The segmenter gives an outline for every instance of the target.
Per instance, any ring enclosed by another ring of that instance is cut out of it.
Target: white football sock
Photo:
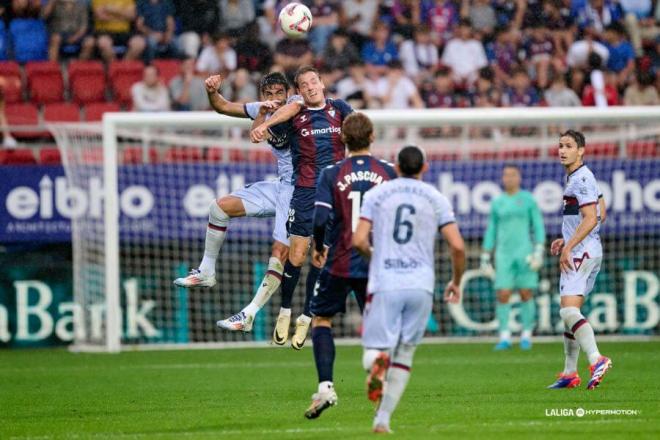
[[[509,330],[503,330],[505,331],[500,331],[499,334],[500,341],[505,341],[510,342],[511,338],[511,331]]]
[[[333,390],[334,386],[333,387],[333,382],[329,381],[323,381],[318,384],[318,392],[320,393],[327,392]]]
[[[521,339],[524,339],[531,340],[532,336],[532,331],[530,330],[523,330],[521,333]]]
[[[577,307],[566,307],[560,309],[560,315],[565,325],[575,337],[581,348],[587,355],[590,364],[594,364],[601,356],[598,350],[593,329]]]
[[[377,349],[368,349],[368,348],[364,350],[362,359],[363,363],[363,367],[366,372],[370,372],[374,362],[378,356],[382,351]]]
[[[577,367],[580,349],[580,345],[575,339],[574,335],[570,331],[570,329],[566,328],[564,334],[564,345],[565,361],[564,374],[571,374],[577,371]]]
[[[404,392],[411,374],[410,370],[412,365],[413,355],[415,350],[415,346],[406,344],[399,344],[396,349],[386,378],[386,386],[374,421],[378,424],[382,424],[389,426],[391,414],[393,413],[400,399]]]
[[[270,257],[267,271],[260,286],[252,300],[243,310],[244,313],[254,316],[267,302],[280,286],[282,278],[283,268],[283,264],[275,257]]]
[[[218,255],[226,236],[226,232],[230,217],[218,206],[217,201],[214,200],[209,207],[209,221],[206,232],[205,247],[204,255],[199,267],[199,269],[203,274],[208,275],[215,274],[215,266]]]
[[[289,308],[283,308],[281,307],[278,315],[291,316],[291,309]]]

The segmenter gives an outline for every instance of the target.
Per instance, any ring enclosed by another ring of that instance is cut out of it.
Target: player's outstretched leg
[[[368,399],[374,402],[379,403],[382,397],[387,373],[390,366],[390,357],[388,352],[374,349],[366,349],[363,355],[363,366],[368,373],[366,381],[366,389]]]
[[[496,306],[496,315],[498,322],[499,342],[495,345],[494,350],[497,351],[506,350],[511,348],[511,332],[509,329],[509,318],[511,309],[511,305],[509,299],[511,292],[507,290],[497,291],[498,299]]]
[[[278,316],[273,334],[273,342],[278,345],[284,345],[288,339],[291,315],[291,308],[293,295],[300,276],[301,267],[293,265],[291,261],[287,261],[284,266],[283,276],[281,286],[282,299],[281,308]]]
[[[587,355],[590,365],[591,377],[587,385],[587,389],[593,389],[599,386],[604,376],[611,367],[612,363],[610,359],[600,354],[597,346],[593,329],[577,307],[570,306],[560,308],[560,315],[566,327],[571,329],[571,332],[575,337],[581,348]]]
[[[291,344],[294,349],[299,350],[303,347],[306,340],[310,324],[312,319],[310,309],[311,300],[317,287],[317,283],[320,272],[321,269],[311,264],[309,270],[306,282],[306,293],[303,312],[296,320],[296,325],[294,333],[292,337]]]
[[[242,311],[226,319],[217,322],[218,327],[231,331],[237,331],[250,332],[256,315],[280,286],[282,278],[283,266],[280,260],[272,256],[269,260],[268,268],[263,280],[253,299]]]
[[[333,367],[335,356],[335,346],[332,331],[330,318],[315,318],[312,330],[313,349],[318,378],[318,392],[312,395],[312,403],[305,413],[305,418],[312,419],[319,417],[324,410],[337,404],[338,399],[333,382]]]
[[[183,287],[212,287],[216,284],[215,271],[216,261],[221,247],[224,242],[230,217],[220,206],[220,201],[214,200],[209,207],[209,220],[206,232],[204,256],[199,268],[191,270],[188,276],[174,280],[174,284]],[[242,203],[238,198],[238,203]]]
[[[373,422],[373,428],[374,432],[390,432],[390,419],[392,414],[396,408],[405,390],[410,377],[414,352],[416,347],[408,344],[400,343],[395,349],[390,367],[387,372],[386,380],[387,386],[384,391]]]
[[[532,347],[532,334],[535,323],[536,304],[530,290],[521,290],[521,297],[522,301],[520,305],[520,310],[522,325],[522,330],[520,342],[520,348],[523,350],[530,350]]]
[[[564,370],[557,375],[557,380],[547,388],[551,389],[574,388],[580,385],[581,380],[577,372],[577,366],[580,349],[579,343],[575,339],[574,335],[570,331],[568,327],[564,333],[564,342],[565,364]]]

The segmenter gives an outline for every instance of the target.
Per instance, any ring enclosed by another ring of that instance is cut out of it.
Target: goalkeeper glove
[[[484,275],[491,278],[495,276],[495,271],[491,262],[491,257],[490,253],[486,252],[482,252],[480,259],[480,268]]]
[[[526,260],[531,270],[535,272],[539,271],[543,264],[544,258],[545,249],[544,248],[544,244],[539,243],[535,245],[533,253],[527,256]]]

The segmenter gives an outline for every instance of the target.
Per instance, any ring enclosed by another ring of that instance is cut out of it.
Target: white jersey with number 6
[[[434,252],[437,230],[441,227],[455,221],[455,216],[449,200],[432,186],[419,180],[410,178],[397,178],[372,189],[365,194],[361,214],[361,218],[372,222],[373,253],[369,268],[368,293],[417,289],[433,293],[435,286],[435,263]]]

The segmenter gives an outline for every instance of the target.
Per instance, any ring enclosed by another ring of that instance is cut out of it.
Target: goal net
[[[249,121],[218,116],[212,113],[106,114],[103,124],[58,124],[50,127],[60,147],[69,185],[67,204],[85,214],[72,219],[76,313],[74,348],[111,351],[137,347],[269,341],[281,302],[277,292],[259,314],[251,333],[233,333],[217,330],[215,322],[241,310],[250,300],[265,273],[272,242],[273,218],[233,218],[217,264],[217,284],[214,288],[181,289],[172,282],[197,266],[202,258],[209,202],[253,182],[276,178],[276,164],[267,145],[249,144]],[[478,336],[495,334],[495,295],[492,282],[478,270],[480,249],[491,200],[501,192],[500,181],[503,164],[513,162],[521,168],[524,188],[533,193],[543,214],[548,243],[560,234],[564,171],[555,158],[559,132],[572,127],[587,134],[586,161],[599,180],[609,213],[602,230],[605,253],[603,266],[585,310],[595,330],[600,333],[631,334],[657,334],[660,317],[659,297],[660,195],[660,108],[616,108],[604,109],[496,109],[368,111],[378,131],[372,154],[391,160],[402,145],[413,142],[425,148],[431,168],[424,178],[451,199],[468,246],[468,267],[462,304],[447,307],[437,295],[433,314],[429,318],[427,334],[438,336]],[[547,253],[535,298],[537,305],[536,334],[560,334],[562,328],[558,314],[558,262]],[[350,300],[346,314],[336,319],[334,333],[339,338],[359,337],[361,319],[356,304]],[[448,281],[451,268],[444,244],[437,251],[437,292]],[[303,310],[305,267],[293,304],[294,316]],[[520,330],[516,295],[510,323],[513,331]],[[90,191],[89,206],[79,206],[87,200],[76,196],[76,190]]]

